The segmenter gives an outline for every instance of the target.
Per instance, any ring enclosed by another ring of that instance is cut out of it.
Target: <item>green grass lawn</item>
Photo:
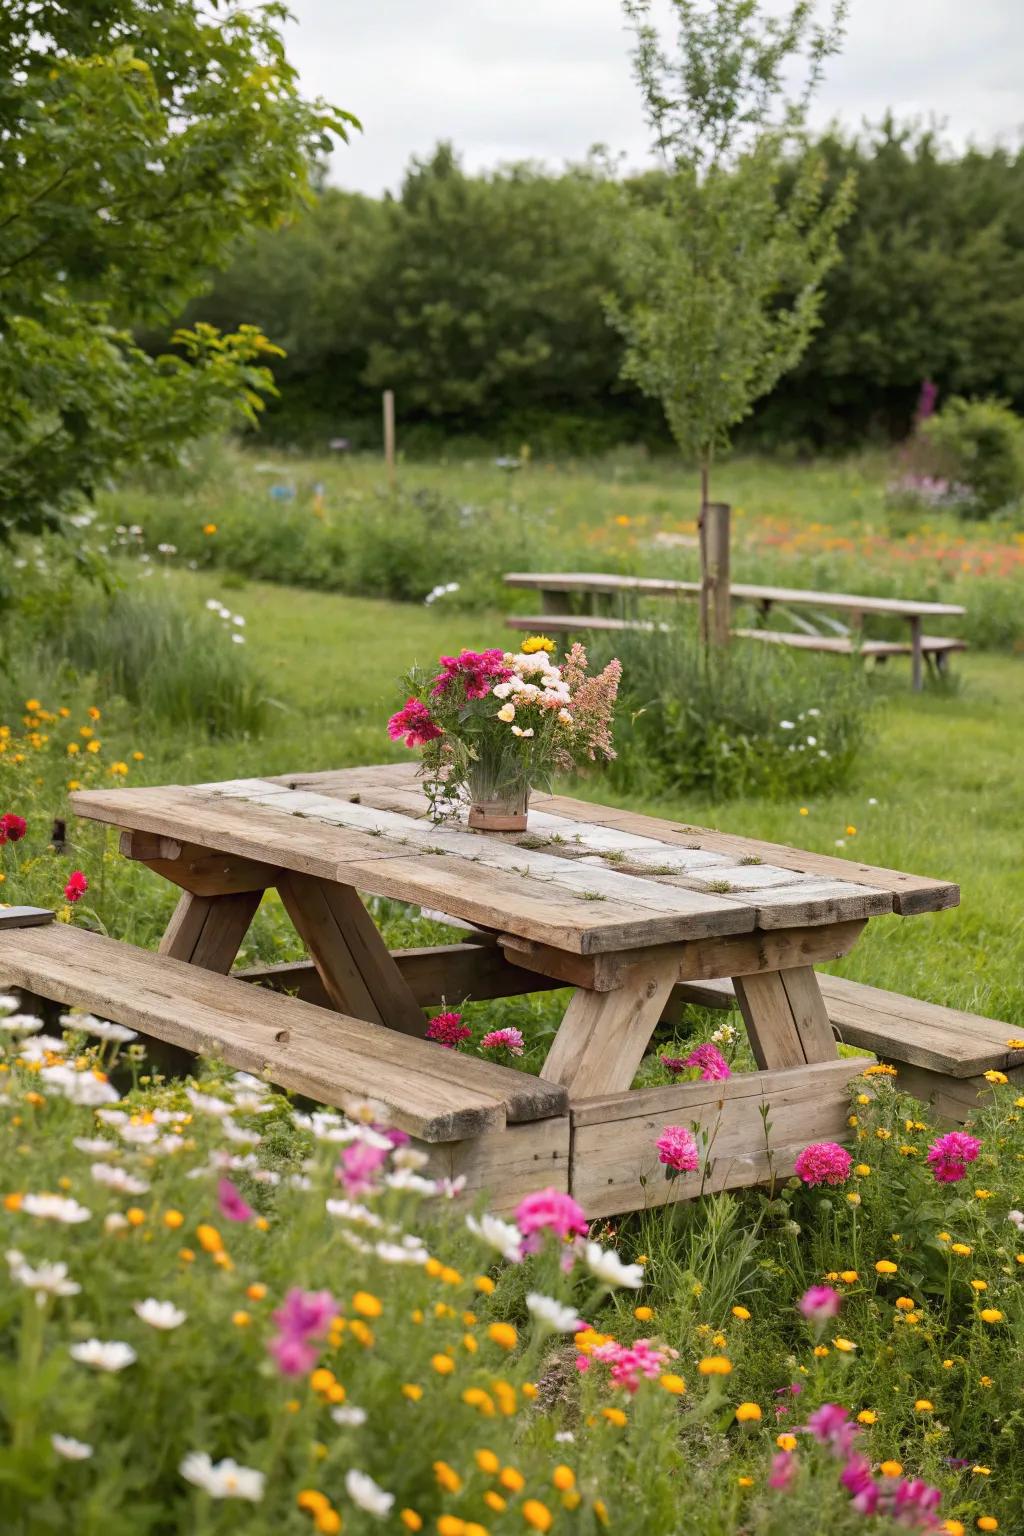
[[[910,695],[905,666],[891,663],[873,719],[871,745],[850,791],[802,804],[744,799],[720,805],[696,798],[645,804],[638,808],[688,821],[957,881],[963,892],[961,908],[943,913],[872,921],[853,953],[836,968],[859,980],[1020,1023],[1024,1018],[1024,985],[1019,962],[1024,931],[1024,883],[1020,855],[1024,818],[1018,772],[1024,752],[1024,670],[1014,658],[968,655],[956,663],[961,686],[950,694]],[[217,573],[173,572],[167,581],[197,602],[218,595],[246,617],[249,651],[267,677],[274,702],[267,732],[261,738],[196,746],[154,742],[148,754],[147,777],[182,781],[317,769],[392,759],[402,755],[385,736],[384,721],[400,699],[400,675],[412,661],[430,662],[442,651],[504,640],[500,618],[295,590],[255,582],[226,591]],[[591,799],[612,799],[599,774],[574,786],[574,792]],[[822,668],[846,663],[822,656]]]

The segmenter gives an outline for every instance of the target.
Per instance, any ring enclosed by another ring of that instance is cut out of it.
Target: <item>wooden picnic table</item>
[[[842,1133],[847,1105],[845,1086],[858,1064],[839,1057],[813,966],[847,953],[871,917],[936,911],[958,902],[956,885],[555,795],[535,795],[526,834],[483,834],[458,823],[433,824],[412,763],[194,785],[75,792],[74,812],[121,829],[121,850],[182,889],[160,948],[161,955],[228,975],[265,890],[276,888],[311,957],[307,963],[253,969],[217,985],[230,1000],[225,1054],[239,1044],[249,1006],[268,1027],[272,1020],[252,981],[298,994],[278,1001],[291,1023],[273,1036],[276,1061],[316,1017],[318,1077],[288,1075],[334,1104],[343,1090],[373,1090],[426,1144],[446,1143],[445,1171],[468,1173],[508,1202],[539,1180],[573,1188],[592,1216],[686,1193],[686,1179],[669,1192],[652,1181],[655,1136],[667,1123],[700,1124],[718,1137],[712,1188],[754,1182],[766,1176],[761,1106],[770,1102],[775,1166],[783,1166],[808,1139]],[[633,1091],[630,1084],[678,984],[730,977],[760,1071],[729,1080]],[[561,987],[575,987],[538,1078],[424,1044],[425,1007]],[[394,897],[472,927],[466,941],[419,950],[389,952],[362,897]]]
[[[853,629],[860,629],[863,618],[870,615],[902,619],[908,624],[913,688],[919,692],[923,681],[923,659],[928,650],[943,658],[950,648],[962,648],[962,643],[924,636],[923,621],[934,618],[963,616],[967,610],[957,604],[879,597],[736,582],[730,582],[730,596],[736,601],[753,603],[765,619],[774,607],[803,607],[817,610],[830,609],[846,615]],[[701,583],[681,580],[587,572],[542,573],[514,572],[504,575],[505,585],[540,591],[542,611],[545,615],[569,614],[573,594],[588,596],[598,602],[617,599],[622,603],[644,597],[699,598]],[[740,631],[746,637],[771,638],[773,632]],[[885,642],[873,643],[873,654],[885,655]],[[798,645],[798,636],[780,636],[786,643]],[[807,635],[807,648],[812,648],[812,636]],[[824,645],[819,649],[838,648]]]

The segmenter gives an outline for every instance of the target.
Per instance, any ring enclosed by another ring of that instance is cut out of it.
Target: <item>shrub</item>
[[[616,635],[615,649],[624,667],[616,729],[617,758],[610,771],[618,789],[641,795],[696,791],[721,799],[751,794],[778,796],[819,793],[843,785],[849,777],[863,739],[868,707],[867,688],[855,665],[830,666],[820,658],[797,656],[751,642],[735,642],[723,651],[701,647],[693,623],[682,623],[665,632]]]
[[[969,497],[964,508],[968,515],[984,518],[1018,504],[1024,494],[1024,422],[1006,405],[993,399],[971,400],[954,396],[938,414],[928,419],[922,427],[926,442],[935,450],[947,470],[946,478],[966,487]]]

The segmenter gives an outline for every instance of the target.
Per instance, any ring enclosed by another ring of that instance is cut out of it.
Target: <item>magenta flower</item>
[[[506,1027],[487,1033],[480,1042],[481,1050],[494,1050],[503,1049],[515,1056],[522,1056],[524,1049],[524,1040],[521,1031],[515,1027]]]
[[[699,1164],[699,1153],[696,1141],[693,1135],[688,1129],[678,1126],[667,1126],[656,1142],[660,1162],[666,1165],[667,1176],[671,1177],[681,1172],[688,1172],[696,1170]]]
[[[287,1292],[283,1304],[271,1315],[280,1331],[268,1341],[268,1349],[282,1374],[291,1376],[307,1374],[316,1363],[318,1352],[310,1341],[325,1334],[338,1309],[329,1291],[310,1292],[294,1287]]]
[[[836,1404],[822,1404],[810,1414],[802,1432],[811,1434],[820,1444],[827,1445],[835,1457],[849,1458],[852,1446],[859,1433],[856,1425],[849,1422],[848,1410]]]
[[[404,737],[405,746],[410,749],[427,743],[443,734],[441,728],[434,722],[426,705],[411,696],[402,709],[390,717],[387,727],[387,731],[390,738],[397,741]]]
[[[526,1196],[518,1206],[515,1213],[515,1220],[525,1238],[546,1230],[552,1231],[562,1240],[578,1235],[585,1236],[588,1229],[584,1212],[575,1200],[567,1194],[550,1187]]]
[[[343,1185],[349,1198],[359,1198],[376,1190],[376,1176],[390,1154],[387,1148],[372,1145],[364,1141],[354,1141],[343,1150],[335,1175]]]
[[[627,1347],[614,1342],[596,1347],[593,1351],[593,1356],[609,1366],[611,1375],[615,1383],[631,1394],[637,1391],[642,1378],[652,1379],[658,1376],[666,1362],[674,1356],[675,1352],[653,1348],[649,1340],[640,1338]]]
[[[471,1037],[473,1031],[463,1024],[461,1014],[457,1012],[441,1012],[429,1021],[426,1031],[426,1037],[446,1049],[457,1049],[462,1041]]]
[[[879,1499],[879,1490],[872,1474],[871,1465],[867,1458],[858,1455],[852,1457],[845,1465],[840,1476],[840,1481],[844,1488],[850,1493],[853,1506],[860,1514],[869,1515],[875,1512]]]
[[[842,1295],[828,1285],[817,1285],[809,1288],[799,1300],[798,1309],[804,1317],[813,1323],[821,1323],[835,1317],[839,1312],[842,1302]]]
[[[790,1452],[781,1451],[772,1456],[771,1469],[768,1479],[768,1484],[771,1488],[784,1491],[790,1487],[797,1474],[797,1464],[795,1456]]]
[[[443,671],[433,680],[431,694],[435,696],[446,691],[450,684],[458,678],[462,679],[467,700],[485,698],[495,683],[507,680],[513,673],[504,662],[504,653],[497,649],[489,649],[481,653],[464,650],[456,658],[443,656],[439,660]]]
[[[662,1055],[659,1059],[665,1068],[675,1076],[690,1068],[698,1068],[700,1079],[705,1081],[724,1080],[731,1077],[731,1070],[727,1061],[712,1043],[705,1043],[698,1046],[685,1058],[673,1057]]]
[[[982,1144],[979,1139],[966,1133],[953,1131],[937,1138],[929,1149],[926,1160],[932,1165],[936,1182],[957,1182],[965,1177],[967,1164],[977,1160]]]
[[[852,1157],[846,1149],[833,1141],[807,1145],[798,1155],[795,1161],[795,1171],[805,1184],[814,1187],[822,1184],[839,1185],[847,1180],[852,1164]]]
[[[316,1348],[297,1335],[282,1333],[272,1337],[267,1344],[268,1352],[272,1355],[280,1373],[286,1376],[305,1376],[315,1367],[319,1353]]]
[[[221,1178],[218,1184],[218,1200],[221,1214],[225,1219],[243,1224],[250,1221],[256,1216],[255,1210],[248,1204],[234,1185],[228,1178]]]

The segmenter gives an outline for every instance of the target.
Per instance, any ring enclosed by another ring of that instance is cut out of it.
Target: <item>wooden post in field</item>
[[[705,502],[702,506],[699,523],[701,578],[700,607],[700,631],[703,644],[727,645],[730,638],[731,622],[730,573],[730,504]]]
[[[395,460],[395,429],[394,394],[392,390],[386,390],[383,394],[383,418],[384,452],[389,484],[393,488],[395,484],[396,475]]]

